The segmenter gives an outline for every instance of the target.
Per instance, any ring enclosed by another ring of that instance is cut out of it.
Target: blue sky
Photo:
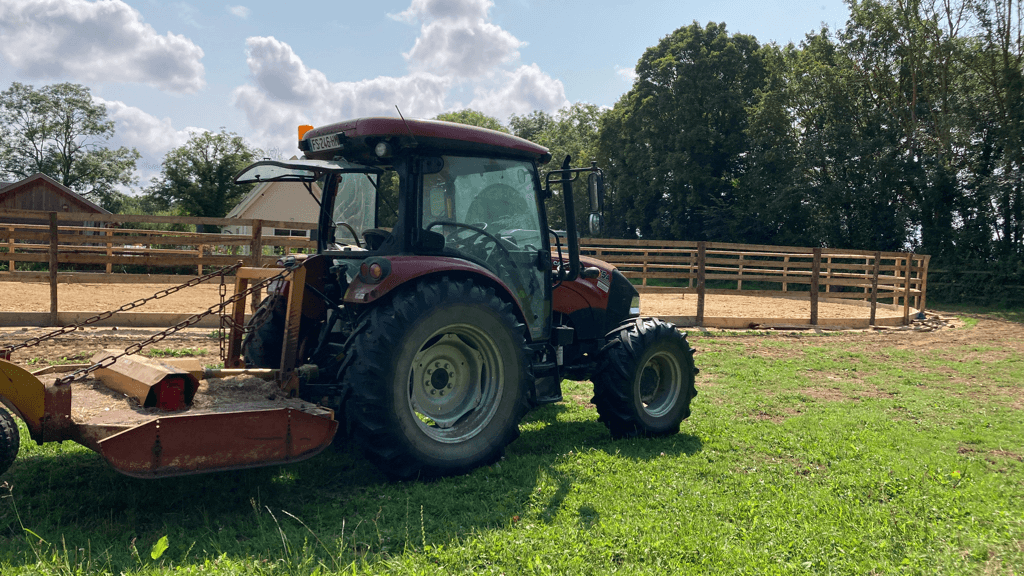
[[[191,131],[227,128],[277,157],[295,154],[295,130],[298,123],[322,124],[353,117],[394,113],[396,103],[407,117],[431,117],[441,112],[471,107],[506,121],[510,114],[542,109],[551,112],[579,100],[610,107],[631,87],[630,72],[643,52],[672,31],[693,22],[725,22],[730,32],[754,35],[760,42],[797,43],[824,23],[834,28],[844,24],[849,12],[841,0],[740,0],[723,2],[654,0],[641,2],[606,0],[415,0],[275,2],[250,0],[219,2],[135,0],[0,0],[0,90],[17,81],[37,86],[64,81],[86,84],[117,125],[116,145],[135,146],[143,155],[138,175],[143,186],[156,174],[165,151],[184,142]]]

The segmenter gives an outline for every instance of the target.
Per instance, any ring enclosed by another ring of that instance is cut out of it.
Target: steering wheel
[[[457,238],[462,231],[456,232],[455,234],[460,246],[476,248],[481,238],[488,240],[495,245],[496,248],[485,255],[483,259],[485,263],[496,269],[502,265],[501,260],[497,259],[495,255],[499,249],[509,263],[512,261],[511,255],[502,243],[500,239],[480,227],[473,225],[450,221],[435,221],[426,226],[426,231],[438,226],[452,226],[470,231],[470,234],[464,238]]]

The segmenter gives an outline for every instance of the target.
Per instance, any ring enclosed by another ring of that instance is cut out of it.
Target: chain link
[[[238,269],[243,263],[239,262],[204,275],[194,278],[182,284],[158,291],[151,296],[133,301],[114,310],[106,311],[75,324],[63,327],[42,336],[31,338],[21,343],[0,348],[0,357],[9,357],[12,352],[19,349],[35,346],[43,342],[59,336],[73,332],[81,328],[111,317],[115,314],[133,309],[154,300],[166,297],[185,288],[192,287],[216,277],[220,277],[223,292],[223,279],[225,275]]]
[[[217,313],[221,313],[226,307],[259,290],[277,280],[283,280],[291,274],[292,269],[286,269],[276,275],[265,279],[253,285],[243,292],[237,293],[220,303],[210,307],[206,311],[195,314],[171,327],[144,340],[126,347],[121,353],[111,355],[101,359],[89,367],[81,369],[67,376],[56,379],[55,384],[60,385],[67,384],[84,379],[94,371],[111,366],[121,357],[137,353],[141,351],[146,347],[161,341],[167,337],[181,330],[197,323],[204,317]]]

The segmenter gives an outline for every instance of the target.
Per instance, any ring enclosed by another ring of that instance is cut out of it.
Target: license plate
[[[310,150],[315,152],[316,151],[328,150],[338,148],[340,147],[339,139],[337,134],[329,134],[322,136],[316,137],[309,139]]]

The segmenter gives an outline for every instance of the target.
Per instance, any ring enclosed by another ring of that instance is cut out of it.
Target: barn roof
[[[43,183],[45,187],[53,190],[58,194],[67,196],[86,206],[90,211],[101,214],[111,214],[110,212],[46,175],[42,173],[37,173],[20,181],[11,183],[0,183],[0,200],[7,195],[13,194],[19,190],[29,187],[35,184]]]

